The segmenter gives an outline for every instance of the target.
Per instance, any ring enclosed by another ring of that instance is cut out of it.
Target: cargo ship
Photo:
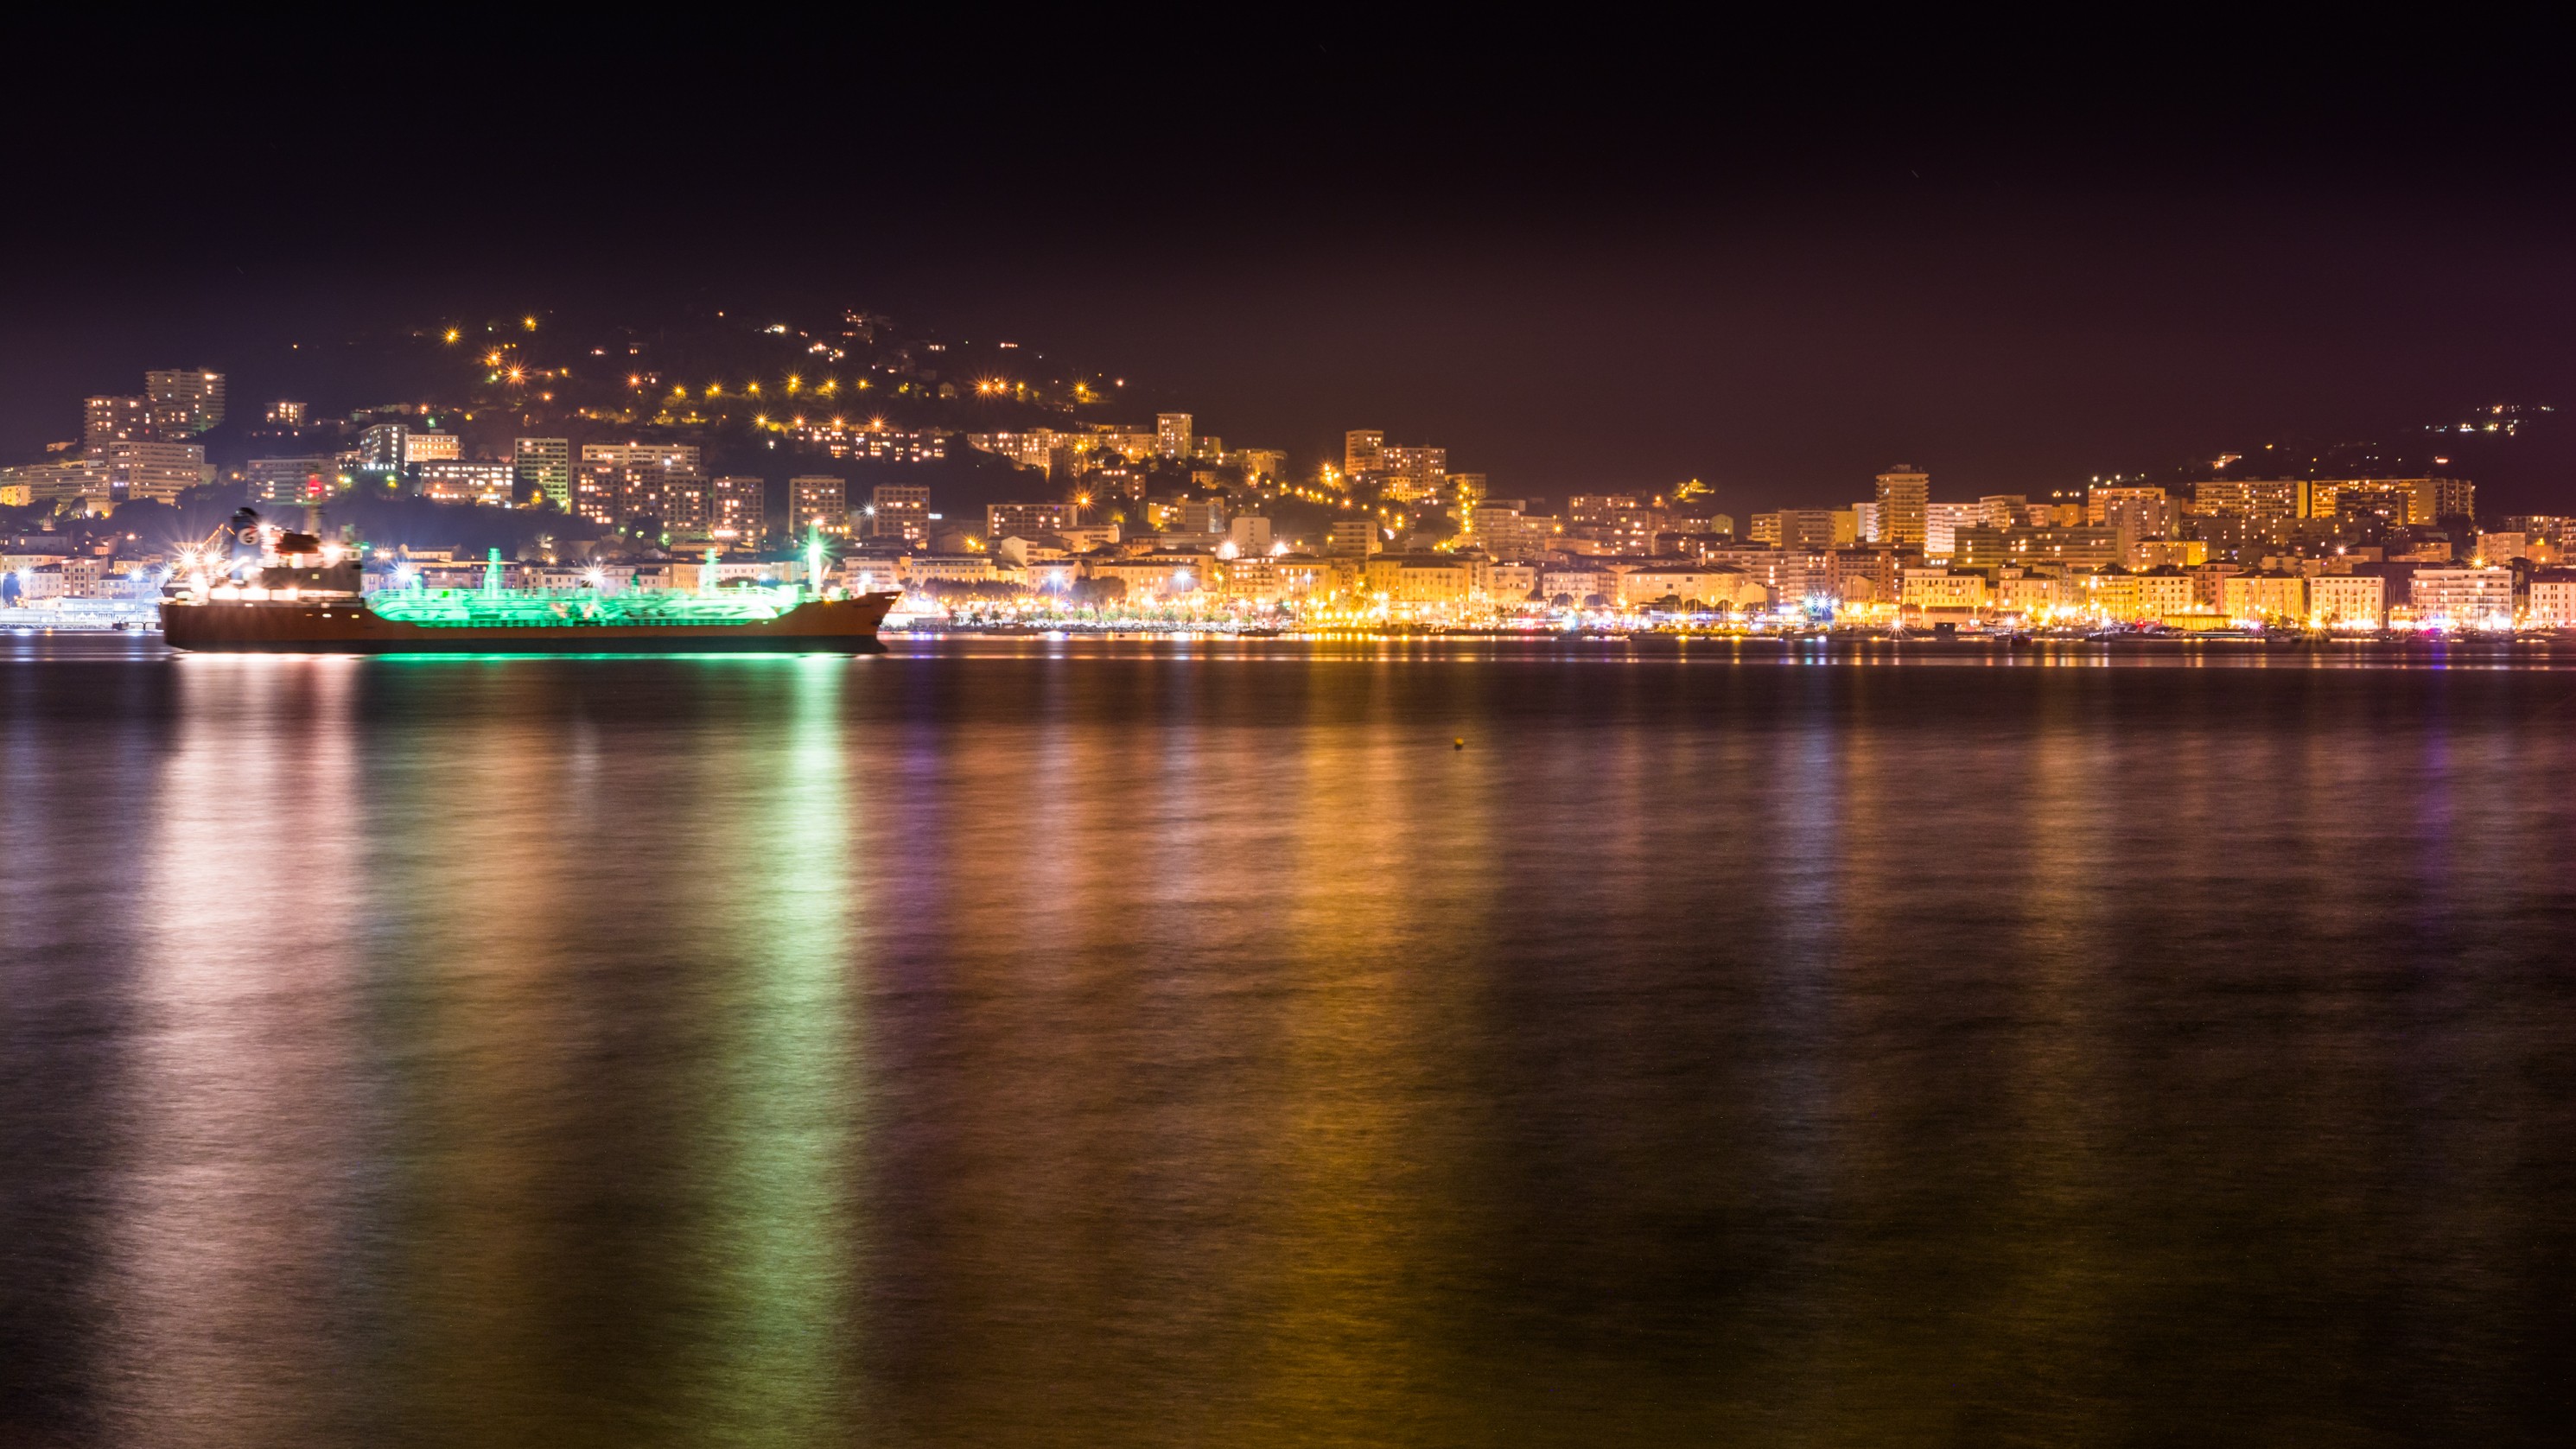
[[[480,588],[393,587],[366,592],[362,570],[342,547],[262,525],[245,509],[231,528],[231,552],[187,558],[160,610],[165,637],[171,648],[209,652],[467,653],[495,654],[882,652],[877,628],[899,596],[889,591],[851,595],[784,584],[700,588],[695,591],[504,588],[504,567],[494,551]]]

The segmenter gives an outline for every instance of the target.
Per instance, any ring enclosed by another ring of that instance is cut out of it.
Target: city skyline
[[[2576,305],[2560,259],[2567,163],[2548,113],[2493,75],[2520,58],[2375,55],[2345,66],[2263,34],[2058,74],[2005,66],[1964,44],[1869,44],[1752,79],[1724,60],[1707,73],[1611,33],[1569,55],[1405,31],[1362,39],[1289,30],[1216,53],[1257,69],[1172,111],[1147,78],[1179,58],[1175,37],[1140,36],[1096,86],[1058,69],[1058,30],[984,48],[956,72],[887,60],[830,87],[789,61],[761,70],[540,31],[515,56],[615,58],[634,86],[737,121],[675,126],[642,156],[622,120],[433,38],[447,100],[496,119],[531,169],[507,182],[433,110],[336,130],[315,107],[244,109],[240,96],[295,75],[290,53],[211,51],[238,66],[138,56],[159,94],[202,115],[204,156],[165,230],[48,224],[0,238],[0,258],[38,285],[0,325],[0,442],[15,458],[63,436],[49,389],[106,393],[139,368],[208,362],[278,396],[307,396],[350,339],[446,315],[883,311],[952,338],[1021,340],[1145,388],[1138,412],[1189,411],[1309,457],[1354,425],[1443,442],[1513,489],[1656,488],[1690,477],[1816,506],[1893,459],[1914,459],[1982,490],[2042,490],[2257,447],[2394,441],[2494,404],[2576,404],[2564,337]],[[2499,504],[2539,512],[2576,469],[2576,440],[2550,428],[2478,472]],[[23,195],[70,197],[85,184],[67,160],[31,148],[0,163]],[[1446,84],[1443,106],[1386,107],[1368,77],[1404,71]],[[153,122],[113,112],[93,120],[95,150],[148,152]],[[2406,113],[2347,103],[2376,65],[2405,76]],[[347,211],[371,177],[409,173],[387,210]],[[2013,96],[2054,103],[2047,128],[2009,124]],[[2149,82],[2151,59],[2186,57],[2185,78]],[[48,79],[9,98],[39,117]],[[407,395],[390,376],[349,405]]]

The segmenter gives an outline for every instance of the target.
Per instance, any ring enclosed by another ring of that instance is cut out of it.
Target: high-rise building
[[[2115,530],[2085,526],[2032,528],[1994,528],[1979,524],[1955,528],[1950,556],[1953,567],[1986,568],[2007,564],[2024,566],[2046,562],[2072,568],[2101,569],[2119,561],[2119,542]]]
[[[281,400],[272,403],[266,410],[265,420],[270,426],[291,427],[301,427],[307,422],[308,408],[306,402]]]
[[[2119,526],[2112,514],[2124,511],[2133,518],[2138,517],[2137,506],[2147,504],[2164,504],[2170,501],[2167,489],[2154,486],[2097,486],[2087,489],[2085,523],[2096,526]]]
[[[7,505],[58,508],[73,504],[94,515],[109,511],[107,463],[100,457],[85,457],[80,459],[55,461],[0,468],[0,490],[26,495],[21,501]]]
[[[666,533],[674,539],[705,540],[712,535],[711,489],[705,475],[694,472],[672,472],[660,479],[660,517]]]
[[[2320,518],[2349,518],[2368,514],[2411,526],[2430,526],[2449,517],[2474,517],[2474,484],[2464,479],[2441,477],[2300,480],[2306,491],[2307,515]],[[2223,500],[2231,496],[2221,483],[2202,483],[2195,494],[2205,512],[2214,497]]]
[[[522,495],[542,497],[560,510],[570,512],[572,504],[572,476],[570,442],[565,438],[522,438],[514,440],[512,463],[516,487]]]
[[[1375,524],[1367,520],[1334,520],[1327,526],[1327,555],[1350,557],[1365,557],[1379,552],[1381,543]]]
[[[1010,537],[1033,539],[1043,535],[1058,534],[1076,524],[1076,505],[1064,502],[1015,502],[987,505],[987,537],[994,540]]]
[[[266,503],[308,505],[321,503],[339,490],[336,458],[326,455],[250,459],[245,465],[244,474],[252,500]]]
[[[174,438],[204,432],[222,423],[225,416],[225,380],[223,374],[201,369],[146,372],[146,392],[151,404],[153,425],[165,435]]]
[[[1898,548],[1923,549],[1926,543],[1929,474],[1902,463],[1877,477],[1878,529],[1876,542]]]
[[[433,501],[507,507],[513,502],[515,477],[512,465],[498,462],[478,462],[449,457],[426,459],[414,465],[414,477],[418,493]],[[413,442],[424,435],[415,434]]]
[[[2200,483],[2194,490],[2194,504],[2199,513],[2242,517],[2258,528],[2312,516],[2312,493],[2309,479],[2218,479]]]
[[[2475,518],[2474,495],[2476,486],[2468,480],[2444,477],[2411,480],[2413,505],[2409,514],[2409,523],[2430,525],[2452,517]]]
[[[1472,508],[1467,532],[1470,540],[1497,560],[1520,560],[1531,556],[1543,546],[1544,538],[1536,536],[1520,499],[1480,503]]]
[[[926,543],[929,535],[929,487],[921,485],[881,485],[872,488],[867,531],[870,538],[896,540],[914,544]]]
[[[1952,552],[1955,535],[1958,528],[1978,526],[1982,519],[1983,507],[1982,503],[1940,502],[1926,502],[1925,507],[1925,527],[1924,546],[1928,556],[1946,557]]]
[[[430,461],[455,460],[462,458],[461,440],[456,434],[428,431],[416,431],[409,434],[404,443],[404,463],[408,466]]]
[[[208,481],[203,444],[153,441],[119,441],[108,444],[101,455],[107,466],[108,497],[111,504],[142,500],[176,503],[181,493]]]
[[[1271,519],[1255,515],[1239,515],[1227,521],[1227,538],[1240,556],[1257,556],[1267,554],[1272,546],[1273,530]]]
[[[617,467],[649,467],[672,471],[698,472],[701,466],[701,449],[694,444],[664,444],[629,443],[625,444],[584,444],[580,457],[585,466],[602,465]]]
[[[829,475],[801,475],[789,479],[791,533],[801,542],[812,530],[831,536],[846,537],[852,533],[847,479]]]
[[[84,405],[84,446],[96,453],[110,442],[151,440],[154,436],[151,399],[140,396],[95,396],[86,399]]]
[[[1380,456],[1384,446],[1384,432],[1380,430],[1354,430],[1346,432],[1344,470],[1346,477],[1379,471],[1381,467]]]
[[[406,461],[409,426],[401,423],[377,423],[362,430],[357,441],[355,465],[360,471],[386,475],[399,474]]]
[[[713,479],[711,487],[711,537],[743,547],[756,545],[764,538],[766,531],[766,479],[758,477],[723,476]]]
[[[1635,495],[1570,495],[1567,500],[1567,518],[1569,523],[1578,525],[1614,523],[1640,506],[1640,501]]]
[[[1865,501],[1852,504],[1856,540],[1862,544],[1875,544],[1880,542],[1880,505],[1874,501]]]
[[[1444,447],[1382,445],[1379,450],[1379,464],[1375,471],[1389,475],[1422,479],[1434,485],[1446,474],[1446,451]]]
[[[668,523],[675,512],[704,518],[706,483],[699,465],[700,451],[696,445],[627,443],[583,445],[580,471],[574,480],[574,513],[594,521],[615,524],[634,517],[651,517]]]
[[[1776,521],[1777,542],[1781,548],[1801,550],[1823,550],[1850,544],[1853,540],[1846,534],[1848,513],[1840,510],[1824,509],[1793,509],[1779,511]]]
[[[1192,415],[1185,413],[1161,413],[1156,416],[1156,450],[1159,456],[1168,459],[1185,458],[1191,456]]]

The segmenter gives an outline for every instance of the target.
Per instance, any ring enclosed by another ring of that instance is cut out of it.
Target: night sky
[[[355,43],[171,35],[153,43],[111,117],[72,103],[98,35],[21,32],[19,51],[53,71],[7,100],[7,306],[0,309],[0,450],[13,462],[75,431],[79,395],[136,387],[140,368],[205,363],[234,371],[237,407],[262,401],[281,345],[465,311],[868,308],[960,338],[1002,337],[1132,379],[1140,408],[1183,407],[1232,443],[1288,446],[1303,467],[1357,426],[1446,447],[1504,497],[1710,479],[1728,506],[1851,500],[1894,461],[1930,467],[1939,498],[2053,487],[2260,446],[2400,439],[2489,403],[2576,405],[2568,148],[2548,37],[2509,32],[2367,35],[1883,31],[1855,51],[1856,15],[1811,34],[1755,27],[1581,35],[1088,21],[1085,28],[1024,32],[998,13],[973,28],[706,34],[438,33]],[[2547,425],[2480,463],[2489,506],[2576,509],[2576,430]]]

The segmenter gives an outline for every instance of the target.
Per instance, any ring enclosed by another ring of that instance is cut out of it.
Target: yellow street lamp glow
[[[528,316],[523,319],[523,327],[530,332],[537,330],[538,322],[534,316]]]
[[[459,341],[461,334],[458,328],[448,328],[443,335],[443,341],[449,344],[453,344]]]

